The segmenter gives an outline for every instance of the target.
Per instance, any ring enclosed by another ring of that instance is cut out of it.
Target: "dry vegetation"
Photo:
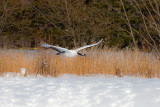
[[[126,75],[150,78],[155,77],[159,77],[160,62],[158,58],[160,55],[160,9],[160,0],[115,0],[113,1],[105,0],[55,0],[3,0],[0,3],[0,48],[12,48],[37,47],[40,41],[44,41],[50,44],[57,45],[57,44],[63,47],[66,46],[69,48],[77,47],[92,43],[92,42],[102,38],[105,40],[101,43],[100,48],[104,49],[105,46],[121,49],[121,51],[109,50],[104,50],[88,51],[88,56],[86,57],[65,58],[60,56],[54,56],[52,52],[37,50],[33,52],[25,50],[0,50],[0,76],[4,76],[5,73],[10,72],[20,72],[20,68],[26,68],[28,74],[48,76],[49,75],[54,77],[59,76],[64,74],[83,75],[87,76],[92,75],[116,75],[120,77]],[[127,50],[128,49],[137,49],[133,51]],[[157,56],[154,56],[156,52]]]
[[[46,51],[39,50],[32,52],[33,51],[19,50],[1,50],[0,53],[0,76],[4,76],[5,73],[10,72],[16,72],[16,73],[20,72],[20,68],[26,68],[27,70],[27,75],[31,74],[36,76],[40,74],[40,75],[45,76],[52,76],[54,77],[61,76],[64,74],[71,74],[81,76],[93,76],[102,75],[100,76],[109,75],[115,75],[119,76],[119,77],[128,75],[129,76],[141,77],[150,78],[159,78],[160,74],[159,70],[160,68],[160,60],[155,57],[154,53],[146,53],[138,51],[132,51],[126,50],[122,51],[108,50],[103,51],[101,50],[92,51],[88,51],[87,57],[83,57],[79,56],[72,58],[63,57],[58,55],[54,56],[53,51],[44,50]]]

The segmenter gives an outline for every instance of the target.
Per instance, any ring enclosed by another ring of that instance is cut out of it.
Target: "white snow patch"
[[[0,107],[160,107],[160,79],[146,79],[138,78],[124,77],[120,78],[116,77],[74,77],[69,76],[65,77],[57,77],[59,78],[43,77],[0,77]]]
[[[21,68],[20,71],[23,76],[26,74],[26,69],[25,68]]]

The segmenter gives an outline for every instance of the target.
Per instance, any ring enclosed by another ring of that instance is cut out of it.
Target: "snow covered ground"
[[[0,107],[160,107],[160,79],[147,79],[127,77],[117,78],[119,77],[76,77],[70,76],[54,78],[48,77],[23,77],[17,76],[19,77],[0,77]]]

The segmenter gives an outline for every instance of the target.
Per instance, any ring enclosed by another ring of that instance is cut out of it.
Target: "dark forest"
[[[103,38],[104,40],[100,47],[103,48],[104,46],[116,48],[120,49],[131,48],[138,48],[144,50],[149,50],[153,49],[159,52],[160,34],[160,0],[1,0],[0,5],[0,47],[3,48],[5,47],[10,48],[18,48],[27,47],[32,48],[37,47],[40,41],[44,41],[50,44],[52,44],[70,48],[77,47],[96,42]]]

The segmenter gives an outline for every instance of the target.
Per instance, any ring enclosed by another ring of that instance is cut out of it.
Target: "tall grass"
[[[0,76],[4,76],[5,73],[10,72],[16,72],[16,73],[20,72],[20,68],[26,68],[27,70],[27,74],[38,75],[47,76],[51,76],[55,77],[60,76],[64,74],[71,74],[81,76],[95,76],[102,75],[100,76],[107,75],[115,75],[119,76],[119,77],[128,75],[129,76],[141,77],[152,78],[159,78],[160,74],[160,62],[158,58],[153,54],[155,53],[147,53],[139,51],[130,51],[126,50],[122,51],[108,50],[104,51],[100,50],[92,51],[88,51],[86,57],[77,56],[73,58],[70,58],[57,55],[53,55],[53,51],[44,50],[46,51],[39,50],[32,52],[33,51],[19,50],[1,50],[0,53]]]

